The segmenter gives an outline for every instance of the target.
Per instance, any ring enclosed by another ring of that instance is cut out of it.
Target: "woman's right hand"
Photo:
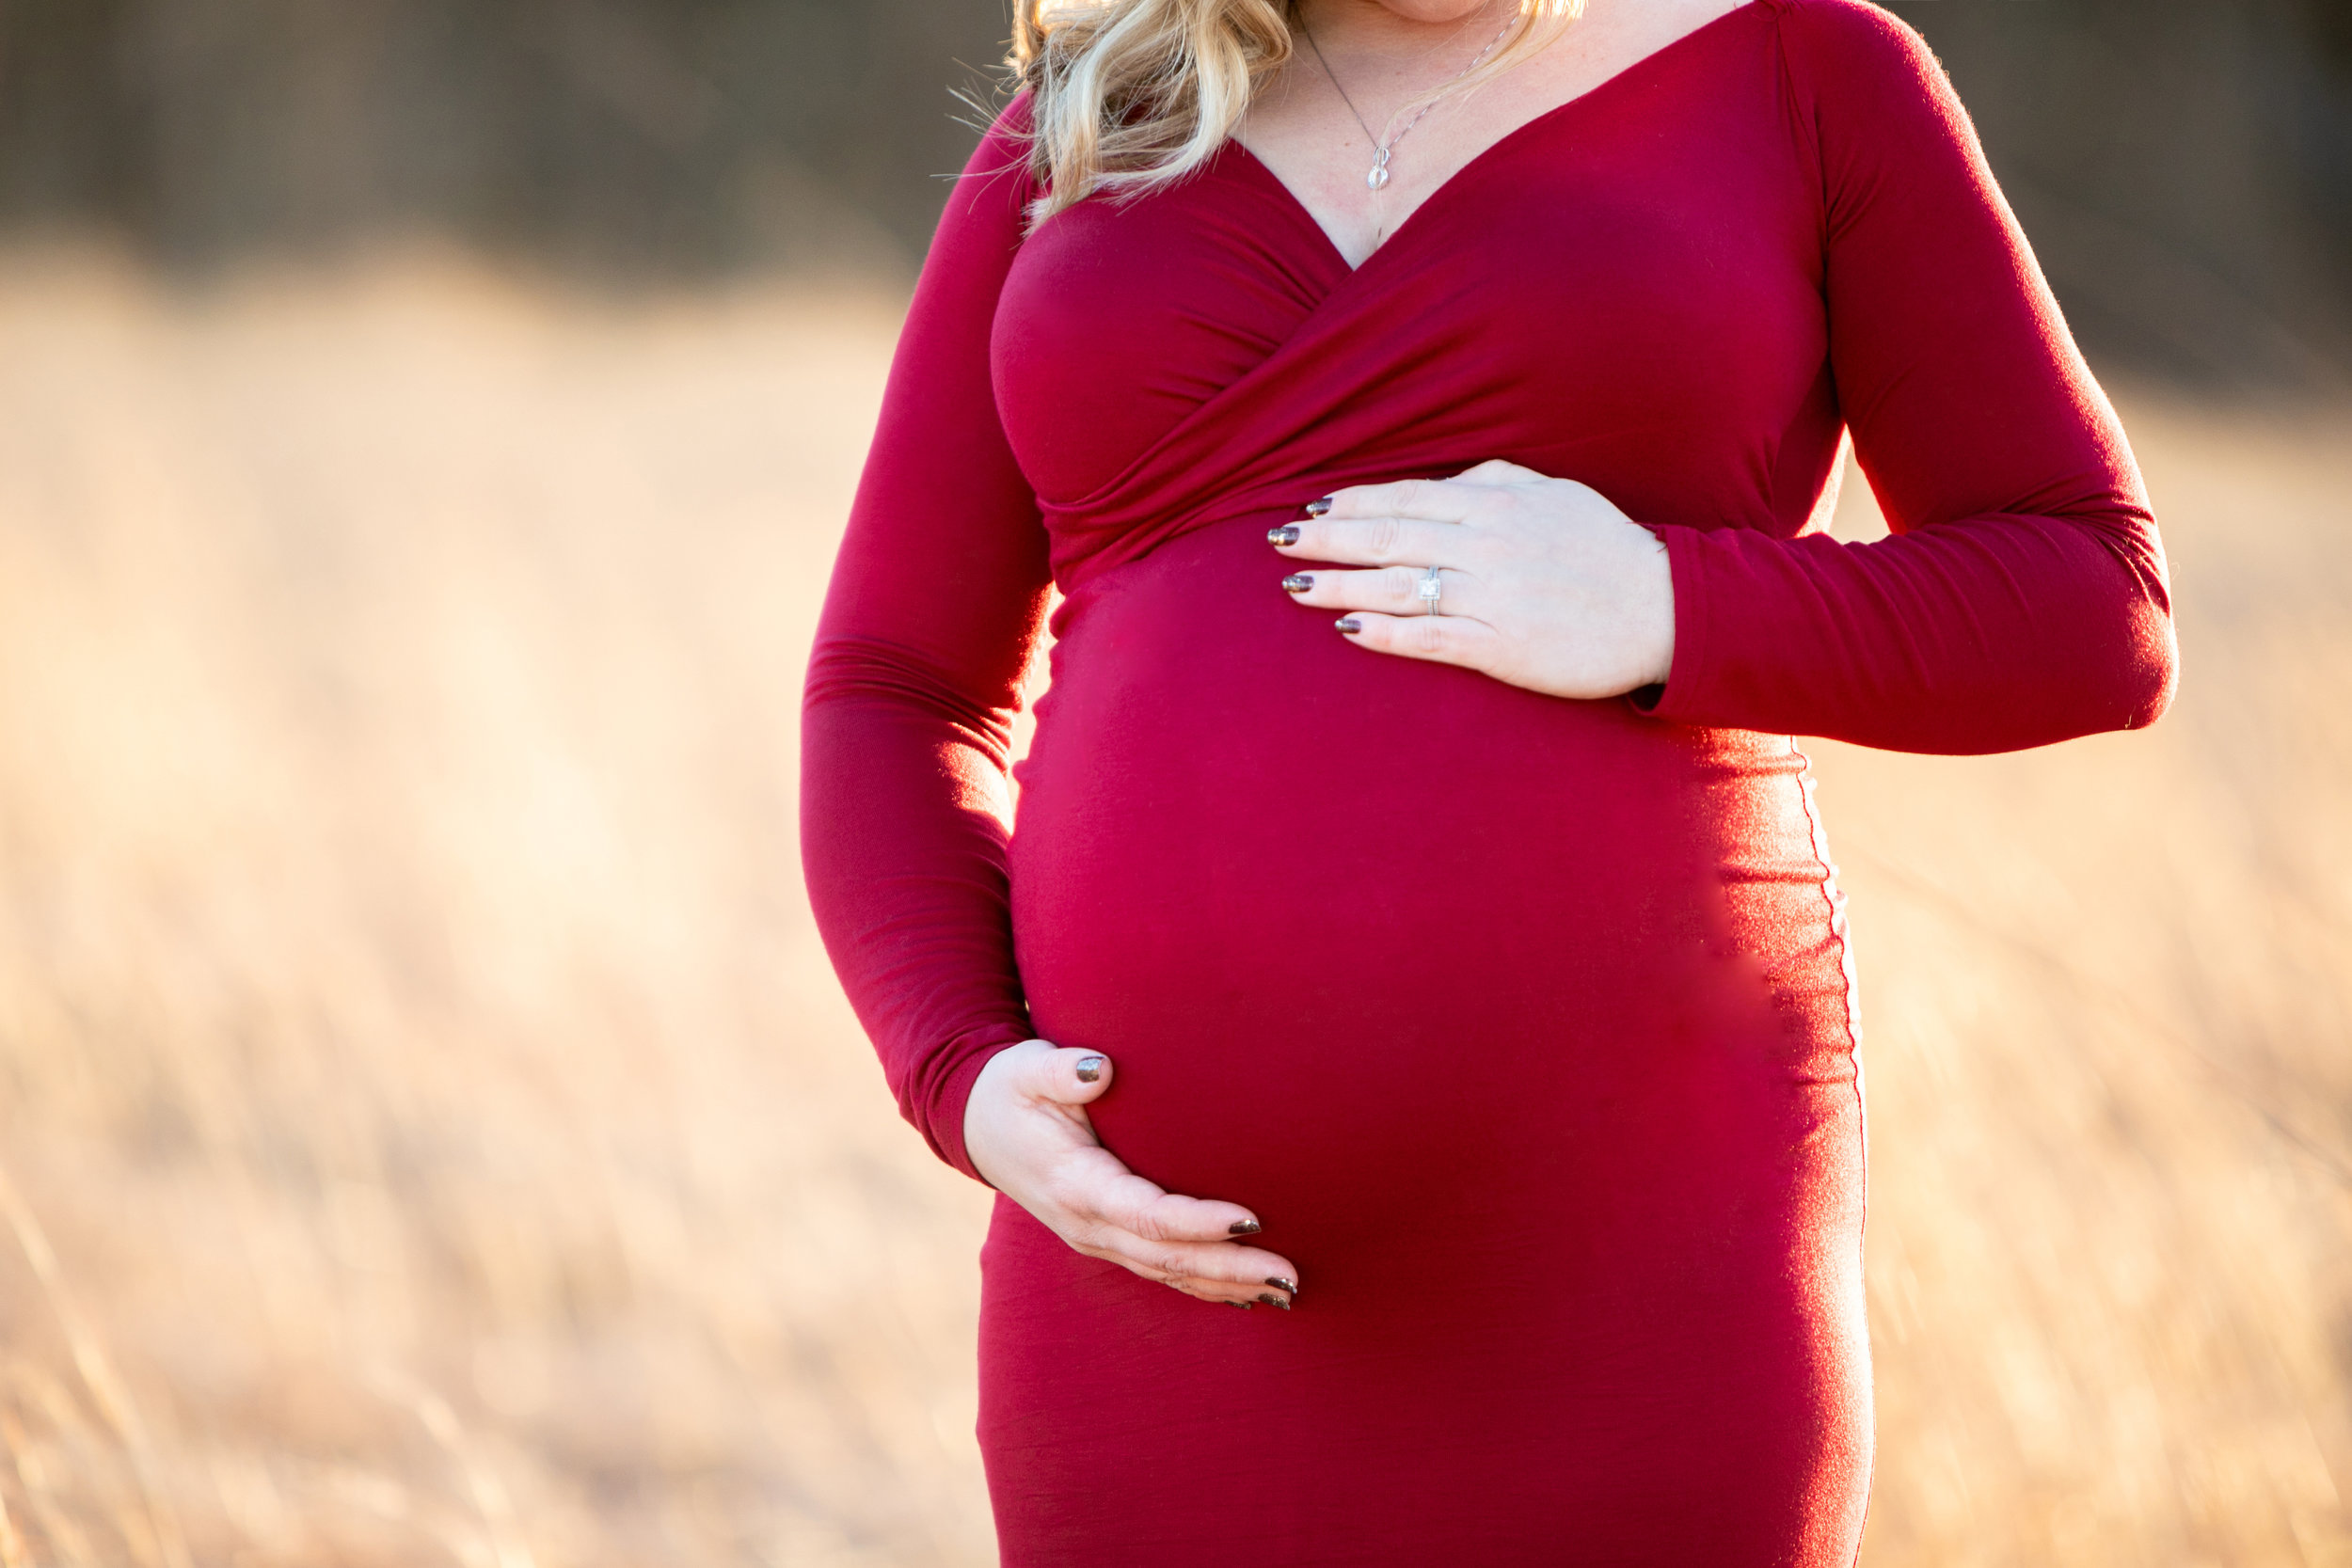
[[[1295,1267],[1280,1256],[1233,1239],[1259,1232],[1258,1218],[1239,1205],[1170,1194],[1131,1171],[1100,1144],[1084,1107],[1109,1088],[1113,1075],[1112,1062],[1100,1053],[1056,1047],[1043,1039],[1031,1039],[999,1052],[985,1065],[971,1092],[964,1117],[965,1151],[985,1179],[1083,1255],[1106,1259],[1198,1298],[1245,1307],[1261,1303],[1287,1309],[1297,1288]]]

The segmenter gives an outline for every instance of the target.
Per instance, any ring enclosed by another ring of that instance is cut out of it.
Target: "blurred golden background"
[[[980,1190],[934,1163],[900,1123],[818,950],[797,881],[792,805],[799,670],[924,234],[971,135],[947,90],[994,55],[1000,12],[940,0],[0,0],[0,1565],[970,1565],[993,1560],[971,1421]],[[1867,1258],[1882,1442],[1867,1564],[2352,1564],[2352,8],[2336,0],[1936,0],[1896,8],[1939,46],[2139,448],[2174,556],[2186,683],[2160,727],[2002,759],[1931,759],[1816,749],[1860,947],[1873,1171]],[[1840,531],[1877,528],[1865,483],[1850,473]]]

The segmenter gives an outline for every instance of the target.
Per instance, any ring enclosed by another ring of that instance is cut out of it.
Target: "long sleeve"
[[[2137,470],[2113,412],[2082,361],[1948,82],[1920,39],[1896,19],[1856,0],[1780,0],[1789,112],[1820,161],[1832,375],[1859,461],[1888,519],[1892,537],[1856,545],[1816,534],[1786,540],[1740,528],[1662,528],[1676,585],[1677,645],[1671,676],[1653,711],[1677,721],[1836,737],[1899,751],[1994,752],[2153,721],[2169,701],[2176,663],[2164,559]]]
[[[802,843],[805,879],[823,940],[903,1113],[945,1161],[977,1178],[962,1144],[962,1117],[973,1081],[991,1053],[1031,1034],[1013,957],[1008,903],[1009,751],[1023,675],[1040,639],[1048,584],[1045,540],[1034,496],[1009,450],[991,387],[989,343],[998,293],[1020,242],[1024,203],[1032,193],[1018,147],[998,122],[952,192],[902,330],[877,428],[817,631],[803,708]]]

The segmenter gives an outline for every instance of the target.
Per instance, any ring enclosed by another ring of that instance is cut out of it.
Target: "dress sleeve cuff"
[[[1675,643],[1667,681],[1637,689],[1626,697],[1636,713],[1672,722],[1705,722],[1697,715],[1708,666],[1708,624],[1704,567],[1705,537],[1700,531],[1675,525],[1646,524],[1666,546],[1673,587],[1675,621]]]

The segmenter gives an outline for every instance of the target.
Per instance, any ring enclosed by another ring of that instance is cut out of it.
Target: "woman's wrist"
[[[1662,689],[1670,679],[1675,657],[1677,624],[1675,584],[1671,552],[1665,540],[1655,530],[1644,528],[1653,542],[1647,572],[1647,614],[1644,619],[1650,631],[1648,657],[1643,661],[1645,673],[1635,685],[1634,690],[1652,686]]]
[[[1659,542],[1657,560],[1663,576],[1662,597],[1652,602],[1662,604],[1663,636],[1651,659],[1653,680],[1627,693],[1628,700],[1644,715],[1681,721],[1705,656],[1703,584],[1691,552],[1707,537],[1703,531],[1680,525],[1644,524]]]
[[[956,1037],[948,1049],[957,1058],[925,1100],[909,1105],[909,1113],[940,1158],[961,1173],[990,1187],[996,1185],[977,1168],[970,1148],[970,1114],[973,1093],[990,1061],[1026,1039],[1027,1030],[1018,1024],[1001,1023],[976,1027]]]

